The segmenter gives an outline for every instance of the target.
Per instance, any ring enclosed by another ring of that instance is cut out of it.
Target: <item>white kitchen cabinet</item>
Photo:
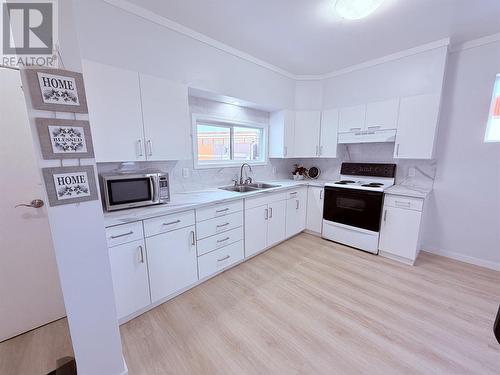
[[[394,158],[403,159],[432,159],[434,156],[434,146],[439,116],[441,95],[436,93],[402,98],[400,104],[396,138],[394,154]]]
[[[263,250],[267,247],[267,239],[268,217],[269,216],[268,209],[268,204],[261,206],[245,209],[245,257],[251,256]]]
[[[397,128],[397,124],[399,108],[399,98],[369,103],[368,102],[366,109],[366,118],[364,130],[369,131],[392,130]]]
[[[339,128],[338,132],[341,133],[353,132],[357,132],[361,131],[365,129],[366,109],[366,104],[354,106],[341,108],[339,110]]]
[[[307,193],[307,210],[306,229],[309,231],[320,234],[322,231],[323,209],[324,201],[324,188],[322,187],[309,186]]]
[[[415,261],[419,251],[419,237],[423,203],[422,199],[402,197],[390,195],[386,195],[384,204],[381,228],[380,232],[379,249],[380,255],[395,259],[412,265]]]
[[[97,162],[136,161],[146,160],[142,119],[141,96],[137,72],[126,70],[90,61],[84,60],[83,65],[84,77],[95,156]]]
[[[188,100],[188,91],[187,86],[175,83],[161,78],[140,73],[140,82],[144,127],[144,136],[145,148],[147,160],[155,161],[162,160],[183,160],[191,159],[191,140],[190,131],[191,127],[190,122]]]
[[[290,193],[286,203],[286,238],[291,237],[303,231],[306,227],[306,219],[307,197],[307,188],[302,187]]]
[[[321,122],[321,111],[296,111],[295,114],[294,157],[319,157],[319,145]]]
[[[267,246],[269,247],[274,245],[285,240],[286,236],[286,201],[282,200],[268,204],[268,216],[267,239]]]
[[[146,252],[143,238],[135,241],[118,245],[109,249],[109,254],[113,284],[117,314],[118,319],[123,318],[147,306],[151,303],[149,291],[149,285]]]
[[[324,110],[321,115],[321,126],[320,130],[319,151],[319,156],[326,158],[336,158],[337,156],[338,137],[339,119],[339,109],[330,109],[328,110]]]
[[[196,240],[195,226],[190,226],[184,228],[147,238],[146,243],[151,292],[151,298],[153,303],[165,298],[195,283],[198,279]]]
[[[270,115],[269,140],[269,157],[274,158],[289,158],[294,157],[295,121],[295,112],[291,110],[274,111]]]

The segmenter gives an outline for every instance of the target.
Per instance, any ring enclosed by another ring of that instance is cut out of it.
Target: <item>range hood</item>
[[[385,130],[380,130],[347,132],[339,133],[338,136],[338,143],[341,144],[367,143],[395,142],[396,134],[396,129],[383,129]]]

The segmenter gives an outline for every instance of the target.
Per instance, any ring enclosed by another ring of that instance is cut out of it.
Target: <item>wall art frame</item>
[[[93,166],[72,166],[68,167],[59,167],[43,168],[42,172],[49,201],[50,207],[84,202],[98,200],[98,190]]]

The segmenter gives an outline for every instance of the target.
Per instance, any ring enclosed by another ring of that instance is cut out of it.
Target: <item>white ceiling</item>
[[[363,20],[349,21],[338,18],[331,9],[333,0],[128,0],[135,4],[264,61],[296,75],[310,75],[323,74],[451,36],[452,43],[458,43],[500,32],[500,0],[387,0],[374,14]]]

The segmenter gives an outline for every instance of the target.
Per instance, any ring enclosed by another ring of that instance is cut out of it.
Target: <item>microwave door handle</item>
[[[159,201],[159,197],[158,186],[159,184],[158,177],[152,176],[150,176],[150,181],[151,189],[153,193],[153,200],[152,198],[153,203],[158,203]]]

